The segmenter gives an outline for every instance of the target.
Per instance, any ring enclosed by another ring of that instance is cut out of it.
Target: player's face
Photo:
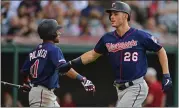
[[[60,41],[60,37],[61,33],[60,30],[58,30],[56,31],[57,35],[57,36],[54,41],[55,43],[59,43]]]
[[[112,27],[116,27],[116,28],[123,25],[127,20],[127,14],[122,12],[112,11],[111,14],[111,18],[110,16],[111,20]]]

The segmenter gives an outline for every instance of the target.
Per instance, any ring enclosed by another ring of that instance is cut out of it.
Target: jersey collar
[[[50,44],[54,45],[54,43],[50,42],[44,42],[41,44]]]
[[[118,39],[123,39],[128,36],[134,31],[135,31],[134,28],[131,27],[122,37],[118,35],[117,31],[115,30],[113,34],[114,34],[114,36]]]

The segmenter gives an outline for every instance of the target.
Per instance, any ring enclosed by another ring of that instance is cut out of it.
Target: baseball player
[[[62,65],[66,63],[66,59],[65,61],[62,51],[54,44],[59,42],[60,36],[60,30],[62,27],[58,25],[57,21],[53,19],[45,19],[39,24],[38,29],[38,33],[41,39],[43,39],[43,43],[39,44],[35,49],[30,52],[21,70],[21,71],[24,75],[25,79],[23,89],[25,91],[30,91],[29,94],[29,103],[30,107],[59,107],[59,104],[57,103],[55,94],[52,92],[56,89],[54,88],[59,88],[59,74],[64,75],[66,75],[71,78],[80,80],[86,91],[94,91],[95,87],[92,82],[79,74],[74,70],[70,67],[65,68],[61,68]]]
[[[111,65],[115,74],[115,79],[114,84],[117,90],[118,99],[116,107],[141,107],[148,93],[148,87],[144,79],[144,75],[146,74],[147,68],[147,62],[146,51],[153,51],[157,53],[163,72],[163,90],[166,90],[172,86],[172,81],[170,77],[168,66],[168,61],[165,49],[161,46],[153,36],[145,31],[132,28],[128,25],[128,21],[130,21],[130,17],[131,9],[129,5],[123,2],[117,1],[112,4],[112,8],[105,11],[109,14],[109,18],[111,22],[112,26],[116,28],[116,30],[108,33],[104,34],[96,45],[94,49],[85,53],[79,57],[71,61],[69,61],[69,65],[73,67],[74,66],[82,66],[94,61],[101,56],[105,54],[109,59]]]

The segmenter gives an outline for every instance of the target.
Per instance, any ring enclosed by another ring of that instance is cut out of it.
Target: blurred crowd
[[[5,93],[1,94],[2,95],[1,102],[1,107],[13,107],[14,106],[13,103],[13,99],[12,95],[8,92],[3,92]],[[16,107],[23,107],[22,103],[18,100],[16,104]]]
[[[109,16],[107,13],[105,13],[106,6],[103,5],[103,2],[97,1],[57,1],[49,0],[45,1],[35,0],[24,0],[20,1],[1,1],[1,36],[9,36],[36,37],[38,36],[36,30],[39,23],[42,19],[47,18],[52,18],[57,20],[59,24],[64,27],[63,32],[64,36],[102,36],[106,32],[114,30],[110,23]],[[162,42],[166,42],[165,36],[173,37],[177,36],[178,29],[177,12],[177,0],[151,1],[140,1],[142,0],[131,1],[121,0],[126,2],[130,5],[132,9],[131,20],[129,23],[131,26],[139,29],[143,29],[151,33],[155,36]],[[111,0],[110,3],[111,5]]]

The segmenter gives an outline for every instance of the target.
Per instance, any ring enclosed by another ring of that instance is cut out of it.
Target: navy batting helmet
[[[54,40],[57,36],[57,35],[56,31],[61,28],[63,27],[59,25],[58,25],[57,21],[53,19],[45,19],[38,25],[38,29],[37,30],[39,35],[41,39],[46,40]]]
[[[106,10],[107,13],[111,13],[111,11],[116,11],[123,12],[128,14],[128,21],[130,21],[131,10],[130,6],[126,3],[119,1],[115,1],[117,2],[112,3],[112,8]],[[111,16],[110,14],[109,19]]]

